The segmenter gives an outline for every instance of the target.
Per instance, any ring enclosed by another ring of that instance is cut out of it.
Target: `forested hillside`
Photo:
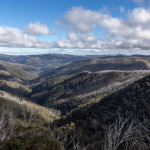
[[[150,113],[149,109],[150,105],[149,99],[150,83],[150,68],[149,57],[117,57],[113,58],[97,59],[91,59],[74,62],[63,67],[43,72],[40,75],[38,71],[32,70],[25,71],[24,67],[28,68],[33,67],[22,64],[10,63],[2,61],[0,63],[0,139],[0,150],[26,150],[30,149],[47,150],[131,150],[148,150],[150,143],[149,131],[150,121]]]
[[[37,75],[23,70],[22,69],[18,69],[18,67],[17,67],[13,64],[4,62],[0,62],[0,90],[1,90],[9,92],[14,95],[26,95],[30,93],[31,91],[28,86],[27,86],[29,82],[33,79],[37,77]]]
[[[150,0],[0,0],[0,150],[150,150]]]
[[[106,150],[114,148],[118,150],[124,150],[132,148],[134,150],[140,150],[142,149],[147,150],[149,146],[150,142],[149,134],[150,116],[150,97],[149,93],[150,89],[150,76],[147,76],[118,91],[113,93],[99,101],[90,105],[89,107],[80,108],[67,116],[66,118],[59,121],[59,126],[65,126],[67,124],[76,131],[79,136],[80,134],[81,147],[84,146],[88,149],[92,150],[93,149],[101,149]]]
[[[30,99],[39,104],[51,108],[55,108],[59,110],[64,114],[70,112],[74,109],[92,102],[95,101],[101,97],[103,97],[119,89],[120,89],[150,73],[149,71],[105,71],[96,73],[92,73],[87,71],[84,71],[73,75],[63,76],[58,77],[47,80],[41,84],[35,85],[32,87],[32,91],[29,95]]]

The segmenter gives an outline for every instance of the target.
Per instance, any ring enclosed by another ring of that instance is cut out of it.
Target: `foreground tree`
[[[137,120],[136,120],[129,117],[124,117],[120,115],[118,115],[116,120],[113,124],[109,125],[107,129],[105,131],[105,138],[103,148],[103,150],[149,150],[150,146],[150,122],[143,114],[143,119],[141,119],[145,121],[139,122],[138,118]]]

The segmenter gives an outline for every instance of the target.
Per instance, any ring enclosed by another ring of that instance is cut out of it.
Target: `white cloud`
[[[81,32],[86,32],[90,31],[95,28],[98,24],[102,17],[103,16],[99,13],[95,11],[87,10],[81,7],[72,7],[72,9],[67,12],[63,17],[63,18],[60,19],[62,20],[57,20],[57,22],[56,23],[61,26],[66,26],[71,28],[71,30]]]
[[[96,42],[96,38],[92,33],[86,34],[81,34],[79,33],[77,34],[73,32],[69,33],[68,34],[68,38],[67,40],[59,41],[55,44],[60,48],[80,48],[84,49],[91,48],[91,45]]]
[[[150,9],[140,8],[136,8],[131,12],[129,14],[129,23],[132,25],[139,26],[150,27],[149,25],[150,23]]]
[[[83,48],[87,49],[91,48],[96,49],[122,49],[126,50],[131,49],[139,49],[150,50],[150,25],[149,27],[150,21],[150,11],[149,9],[141,8],[136,8],[133,10],[128,14],[128,18],[125,20],[118,18],[112,17],[111,15],[107,14],[102,14],[101,12],[97,11],[87,10],[81,7],[73,7],[72,9],[68,11],[62,19],[57,22],[58,23],[62,25],[67,26],[70,30],[71,31],[75,31],[68,34],[68,40],[60,41],[58,41],[58,46],[64,48]],[[90,33],[97,27],[103,28],[107,33],[107,38],[103,39],[96,39],[93,34]],[[89,35],[93,35],[91,36],[94,37],[91,41],[88,41]]]
[[[29,26],[25,28],[25,32],[32,35],[40,35],[45,34],[43,35],[48,35],[50,32],[47,26],[48,25],[42,24],[39,22],[34,22],[36,23],[31,23],[28,25]]]
[[[5,27],[0,27],[0,46],[11,47],[24,47],[45,48],[49,49],[52,48],[76,49],[88,49],[86,50],[92,49],[97,51],[104,50],[144,50],[150,50],[150,9],[142,8],[136,8],[129,12],[126,19],[123,19],[111,16],[110,14],[105,13],[105,14],[100,11],[94,11],[85,9],[81,7],[74,7],[68,11],[61,19],[56,22],[63,27],[67,27],[67,33],[68,31],[67,39],[63,40],[59,40],[53,43],[43,42],[39,40],[34,36],[31,36],[15,28]],[[93,30],[97,28],[105,29],[106,36],[100,39],[94,34]],[[56,31],[54,29],[50,31],[52,34],[56,34]]]
[[[69,29],[76,32],[85,33],[89,32],[91,31],[97,27],[102,27],[109,30],[110,31],[114,32],[113,30],[120,28],[121,25],[122,27],[122,21],[120,19],[116,18],[114,18],[108,14],[102,14],[101,12],[97,11],[87,10],[81,7],[72,7],[72,9],[67,12],[61,19],[56,22],[59,25],[64,27],[67,26],[67,28],[71,28]]]
[[[87,41],[85,42],[91,42],[96,40],[96,38],[92,33],[88,34],[77,34],[72,32],[68,34],[68,39],[72,41],[85,41],[83,42]]]
[[[15,28],[7,27],[1,27],[0,25],[0,46],[7,47],[28,47],[32,48],[30,47],[39,48],[50,48],[51,46],[50,44],[46,42],[42,42],[38,40],[38,39],[33,36],[30,36]]]

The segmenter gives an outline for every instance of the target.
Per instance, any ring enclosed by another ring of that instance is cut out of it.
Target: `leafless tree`
[[[139,129],[143,135],[144,143],[145,141],[144,145],[145,149],[148,150],[150,149],[150,121],[149,117],[148,117],[144,114],[143,113],[142,121],[138,120],[139,128]]]
[[[37,115],[35,111],[32,107],[28,107],[22,104],[21,108],[22,110],[22,112],[21,112],[23,116],[23,120],[24,126],[28,126],[33,120],[35,120]]]
[[[8,110],[2,109],[1,108],[0,121],[0,141],[2,141],[9,138],[13,133],[14,128],[15,124],[14,124],[13,120],[15,117],[13,112],[12,111],[8,112],[6,111]]]
[[[58,128],[56,123],[54,124],[49,126],[51,130],[53,133],[53,134],[59,141],[60,142],[63,149],[64,150],[87,150],[87,147],[85,146],[81,146],[79,136],[76,132],[72,131],[71,130],[71,129],[66,128],[62,129],[60,127],[60,129]]]
[[[133,120],[129,118],[125,118],[118,115],[118,117],[114,123],[108,126],[108,129],[106,131],[104,144],[103,149],[106,150],[117,150],[121,147],[119,146],[123,146],[125,150],[132,150],[134,145],[140,141],[142,141],[142,137],[143,138],[141,133],[136,122]]]

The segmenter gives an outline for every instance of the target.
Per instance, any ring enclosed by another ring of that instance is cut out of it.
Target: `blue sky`
[[[18,55],[52,53],[63,53],[79,55],[94,54],[116,54],[120,53],[129,55],[134,54],[150,54],[150,26],[149,28],[150,20],[150,0],[57,0],[53,1],[49,0],[0,0],[0,53]]]

